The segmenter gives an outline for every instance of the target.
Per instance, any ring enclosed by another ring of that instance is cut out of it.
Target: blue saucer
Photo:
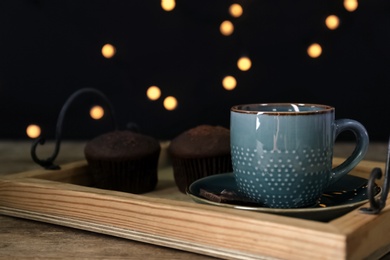
[[[224,191],[238,194],[238,189],[234,179],[233,173],[222,173],[213,175],[197,180],[190,185],[186,192],[195,202],[243,210],[247,210],[288,216],[312,220],[327,222],[345,214],[368,202],[367,191],[367,179],[351,175],[346,175],[324,192],[317,204],[310,207],[302,208],[283,209],[262,207],[262,206],[253,202],[245,202],[236,200],[227,202],[219,202],[208,199],[201,195],[201,191],[207,191],[207,193],[220,194]],[[376,196],[380,196],[381,188],[376,185],[375,190]]]

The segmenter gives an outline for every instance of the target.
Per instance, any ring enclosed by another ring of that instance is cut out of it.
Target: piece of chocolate
[[[216,193],[210,192],[204,189],[200,189],[199,195],[211,201],[219,203],[236,204],[247,206],[252,205],[260,206],[259,204],[250,199],[240,195],[233,191],[228,190],[224,189],[220,193]]]

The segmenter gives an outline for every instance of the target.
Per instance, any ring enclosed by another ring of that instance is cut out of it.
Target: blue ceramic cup
[[[368,150],[369,138],[365,127],[356,120],[348,119],[341,119],[335,120],[335,108],[331,106],[316,104],[269,103],[267,104],[252,104],[236,105],[231,108],[230,119],[231,151],[234,175],[240,193],[267,207],[276,208],[292,208],[307,207],[315,204],[320,197],[324,190],[352,170],[363,158]],[[350,131],[356,136],[356,145],[354,150],[348,158],[339,166],[332,168],[333,148],[337,136],[343,131]]]

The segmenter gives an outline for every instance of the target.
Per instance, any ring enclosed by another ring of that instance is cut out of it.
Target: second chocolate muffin
[[[168,152],[171,159],[175,182],[179,190],[183,193],[185,193],[188,186],[193,182],[204,177],[220,173],[232,172],[232,166],[230,148],[230,130],[222,126],[200,125],[183,132],[172,140],[168,148]]]

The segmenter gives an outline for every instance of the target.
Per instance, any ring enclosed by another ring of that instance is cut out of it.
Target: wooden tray
[[[180,193],[174,184],[172,170],[169,165],[159,169],[159,182],[156,190],[147,194],[137,195],[88,187],[90,182],[87,172],[86,160],[63,165],[59,171],[38,170],[8,175],[0,178],[0,213],[7,215],[61,225],[158,245],[228,259],[377,259],[390,250],[390,206],[386,206],[379,215],[364,214],[356,209],[327,223],[257,212],[246,211],[195,203],[187,195]],[[381,167],[384,171],[384,163],[363,161],[350,173],[367,179],[373,167]],[[334,163],[340,163],[342,158],[335,158]]]

